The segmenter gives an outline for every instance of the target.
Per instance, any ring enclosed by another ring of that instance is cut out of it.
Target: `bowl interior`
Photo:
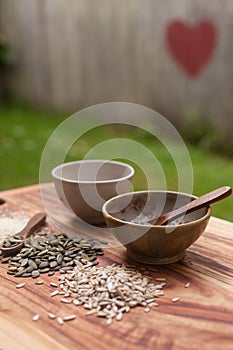
[[[105,160],[86,160],[84,161],[79,161],[75,162],[65,163],[55,168],[52,173],[54,177],[64,180],[72,182],[108,182],[115,181],[121,179],[126,179],[132,177],[134,172],[133,168],[126,164],[118,162]]]
[[[160,191],[144,191],[142,192],[136,192],[124,194],[113,198],[106,202],[103,209],[107,215],[110,215],[117,220],[137,224],[149,224],[150,221],[157,218],[161,214],[168,212],[184,205],[197,197],[187,194],[174,192]],[[185,215],[182,219],[181,224],[200,219],[208,212],[208,206]],[[170,223],[175,225],[176,220]]]

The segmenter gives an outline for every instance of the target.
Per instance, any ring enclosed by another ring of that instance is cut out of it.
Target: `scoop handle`
[[[189,203],[175,210],[161,216],[161,217],[165,218],[164,219],[162,223],[161,222],[158,224],[162,225],[161,224],[166,222],[171,219],[174,219],[179,216],[185,213],[188,213],[192,211],[197,210],[207,205],[209,205],[216,202],[221,200],[229,196],[232,192],[232,190],[230,186],[226,186],[219,188],[208,193],[200,197],[195,199]]]
[[[24,240],[25,239],[31,234],[32,230],[33,231],[39,227],[40,227],[41,224],[44,223],[44,222],[46,218],[46,214],[42,212],[36,214],[31,218],[23,229],[20,233]]]

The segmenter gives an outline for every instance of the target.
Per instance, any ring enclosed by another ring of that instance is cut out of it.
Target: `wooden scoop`
[[[25,239],[36,229],[45,222],[46,216],[46,214],[44,213],[40,213],[36,214],[30,219],[26,225],[20,232],[19,232],[15,234],[22,237],[22,241],[19,243],[11,247],[1,247],[0,250],[1,250],[3,255],[6,256],[16,255],[20,250],[23,247]]]
[[[187,204],[177,209],[162,215],[154,221],[150,223],[153,225],[159,225],[166,224],[169,220],[174,219],[182,215],[182,214],[189,213],[204,207],[213,203],[221,200],[227,197],[232,193],[232,189],[228,186],[224,186],[224,187],[219,188],[208,193],[198,198],[193,200]]]

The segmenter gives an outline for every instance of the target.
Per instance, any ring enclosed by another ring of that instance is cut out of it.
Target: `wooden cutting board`
[[[0,264],[0,350],[29,349],[39,350],[54,349],[81,349],[100,350],[125,349],[129,350],[160,349],[211,349],[222,350],[233,349],[233,224],[216,218],[212,218],[205,232],[199,240],[189,248],[184,259],[178,263],[166,266],[158,266],[156,272],[151,272],[151,278],[166,277],[167,283],[164,289],[165,295],[157,300],[160,305],[146,314],[142,308],[135,308],[129,314],[125,314],[122,321],[114,321],[110,326],[106,325],[106,320],[91,316],[86,316],[84,308],[69,304],[62,304],[59,297],[49,297],[54,288],[49,285],[51,281],[56,282],[59,274],[50,277],[43,275],[44,285],[35,285],[35,280],[29,278],[17,279],[6,273],[7,264]],[[6,203],[0,206],[0,210],[22,210],[31,215],[44,209],[40,198],[39,187],[37,185],[18,189],[1,192],[0,197],[5,199]],[[110,249],[106,248],[104,256],[99,259],[100,265],[129,262],[126,257],[124,247],[118,247]],[[60,326],[56,321],[48,319],[47,312],[51,312],[63,316],[75,313],[77,318]],[[16,284],[22,281],[26,282],[26,287],[16,290]],[[32,322],[32,315],[40,313],[40,319],[36,322]],[[172,302],[173,297],[181,297],[177,303]],[[187,282],[191,282],[189,288],[184,288]]]

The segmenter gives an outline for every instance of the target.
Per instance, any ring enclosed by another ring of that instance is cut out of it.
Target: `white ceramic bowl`
[[[97,224],[105,221],[104,220],[101,209],[105,201],[119,194],[125,193],[131,191],[131,183],[134,173],[134,169],[127,164],[120,162],[108,160],[83,160],[60,164],[52,170],[52,174],[57,193],[61,201],[81,219],[91,224]]]

